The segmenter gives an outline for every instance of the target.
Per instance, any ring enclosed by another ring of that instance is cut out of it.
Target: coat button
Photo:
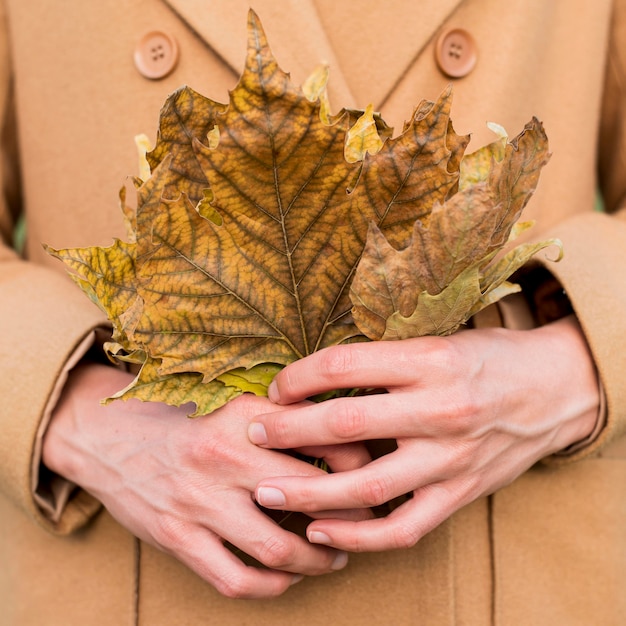
[[[462,29],[459,28],[445,31],[440,35],[436,43],[435,50],[436,61],[439,68],[446,75],[453,78],[460,78],[466,76],[474,69],[477,59],[477,48],[474,40],[468,32]]]
[[[160,31],[151,31],[143,36],[137,44],[134,54],[134,60],[137,70],[145,77],[151,79],[160,79],[168,75],[176,66],[178,59],[178,47],[174,38]]]

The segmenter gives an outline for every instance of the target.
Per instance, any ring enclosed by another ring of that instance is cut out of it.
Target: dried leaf
[[[139,159],[139,178],[142,180],[147,180],[150,175],[150,166],[146,156],[152,147],[149,138],[144,134],[135,135],[135,143],[138,151]]]
[[[265,363],[248,369],[240,368],[227,372],[219,376],[217,379],[227,386],[236,388],[244,392],[249,392],[259,396],[267,396],[267,392],[269,385],[275,376],[282,368],[276,364]]]
[[[460,166],[461,175],[460,188],[463,189],[471,185],[486,181],[489,179],[494,162],[500,162],[504,159],[508,137],[506,131],[499,125],[492,123],[486,125],[499,137],[495,141],[465,156],[462,160]]]
[[[110,320],[118,320],[132,305],[136,298],[135,250],[136,244],[116,240],[112,246],[106,248],[94,247],[56,250],[48,246],[43,246],[48,253],[62,260],[70,271],[70,275],[89,297],[93,302],[97,304]],[[113,339],[124,345],[127,341],[120,324],[115,324]]]
[[[302,89],[304,96],[309,100],[313,102],[319,101],[320,105],[320,116],[323,122],[327,124],[331,124],[330,104],[326,88],[329,76],[329,69],[327,65],[322,65],[317,67],[315,71],[311,74],[303,84]]]
[[[354,341],[427,332],[451,332],[458,319],[507,288],[504,273],[527,257],[531,248],[490,267],[488,263],[507,239],[548,155],[541,125],[535,120],[509,145],[504,137],[463,161],[469,137],[456,135],[450,120],[451,92],[448,88],[436,102],[421,101],[398,137],[373,110],[330,113],[326,97],[327,68],[318,69],[301,89],[276,64],[256,14],[249,12],[248,52],[244,71],[227,104],[216,103],[185,86],[170,96],[162,108],[156,145],[145,157],[151,169],[136,180],[137,210],[132,214],[123,189],[119,200],[130,232],[128,243],[116,242],[109,248],[47,249],[66,263],[80,287],[104,310],[114,326],[114,337],[107,349],[112,358],[143,364],[135,382],[114,397],[158,400],[178,405],[195,402],[197,414],[208,413],[243,392],[264,393],[275,372],[287,363],[327,346]]]
[[[478,266],[474,266],[467,269],[454,279],[449,285],[436,295],[431,295],[425,291],[419,294],[417,304],[411,315],[406,317],[396,311],[387,319],[385,331],[381,339],[386,340],[404,339],[414,337],[428,335],[436,335],[443,336],[451,334],[468,319],[468,312],[481,297],[480,288],[480,274]]]
[[[410,243],[402,249],[393,248],[379,228],[371,227],[365,248],[351,288],[354,320],[367,336],[373,340],[437,334],[450,334],[481,309],[518,289],[505,280],[542,248],[559,243],[555,240],[520,246],[495,263],[489,263],[507,241],[530,226],[525,222],[513,230],[517,219],[535,188],[540,170],[549,158],[547,139],[540,123],[533,119],[516,139],[507,145],[505,131],[496,126],[499,140],[460,160],[461,180],[458,192],[433,208],[427,220],[417,220]]]
[[[188,87],[182,87],[166,100],[160,114],[159,130],[155,147],[146,157],[152,171],[167,157],[171,157],[172,167],[167,197],[177,197],[183,190],[194,204],[201,200],[205,191],[209,186],[206,176],[197,158],[191,138],[212,145],[216,144],[216,121],[226,108],[226,106],[205,97]]]
[[[344,154],[347,161],[353,163],[363,160],[367,154],[374,155],[378,153],[383,145],[383,141],[380,136],[374,116],[373,107],[369,105],[353,126],[348,130]]]
[[[159,360],[148,358],[143,364],[139,373],[131,384],[104,401],[106,403],[118,399],[126,400],[132,398],[147,401],[159,401],[174,406],[182,406],[188,403],[195,403],[195,411],[190,413],[190,417],[194,417],[207,414],[242,394],[242,390],[235,386],[229,386],[220,381],[216,380],[204,384],[201,374],[193,373],[187,373],[164,376],[159,372]]]

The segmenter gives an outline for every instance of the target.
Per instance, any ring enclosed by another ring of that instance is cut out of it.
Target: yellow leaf
[[[383,142],[378,132],[372,105],[369,105],[353,126],[348,130],[345,147],[345,157],[348,162],[352,163],[363,160],[366,154],[374,155],[379,152],[382,147]]]
[[[146,155],[152,148],[149,138],[144,134],[135,135],[135,143],[137,147],[139,158],[139,179],[146,181],[150,176],[150,166],[146,157]]]
[[[461,173],[460,190],[468,186],[488,180],[494,162],[501,162],[505,155],[508,136],[505,130],[497,124],[489,123],[488,127],[498,136],[497,140],[481,148],[474,152],[464,156],[461,163]]]
[[[135,259],[136,244],[122,242],[117,239],[112,246],[104,248],[98,247],[66,249],[57,250],[48,246],[44,246],[48,253],[63,261],[71,273],[70,275],[83,290],[103,311],[114,324],[114,339],[128,348],[127,339],[118,320],[130,308],[137,298],[136,288]]]
[[[228,386],[239,389],[243,392],[250,392],[260,396],[267,396],[267,390],[274,377],[282,368],[281,366],[269,363],[264,363],[248,369],[240,368],[224,373],[216,379]]]
[[[320,117],[324,123],[329,124],[331,123],[330,105],[326,88],[329,76],[329,69],[327,65],[320,65],[314,71],[306,80],[303,84],[302,91],[306,98],[312,102],[319,101],[320,105]]]
[[[195,410],[188,415],[194,417],[207,414],[219,408],[242,393],[240,389],[228,386],[219,381],[213,381],[203,384],[201,375],[193,373],[186,373],[164,376],[159,373],[158,360],[147,359],[136,378],[130,385],[103,401],[105,405],[116,399],[124,400],[137,399],[144,401],[159,401],[174,406],[182,406],[189,403],[195,404]]]

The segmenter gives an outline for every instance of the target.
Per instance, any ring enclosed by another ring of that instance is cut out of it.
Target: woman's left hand
[[[362,343],[328,348],[290,365],[278,375],[270,390],[270,399],[284,406],[333,389],[382,388],[389,393],[342,398],[258,416],[249,427],[249,439],[262,447],[283,449],[381,439],[396,439],[397,449],[359,468],[321,476],[267,478],[259,483],[254,495],[262,506],[306,512],[373,507],[409,493],[413,496],[384,518],[360,520],[317,519],[307,529],[309,541],[351,551],[377,551],[411,546],[461,507],[510,483],[540,459],[587,437],[592,431],[597,417],[599,398],[597,375],[583,334],[573,316],[530,331],[487,329],[466,330],[445,338],[428,337],[399,341]]]

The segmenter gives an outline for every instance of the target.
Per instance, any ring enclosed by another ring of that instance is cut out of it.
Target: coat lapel
[[[319,18],[312,0],[253,0],[252,4],[266,31],[271,48],[281,68],[291,74],[294,81],[299,85],[322,62],[332,67],[331,99],[345,106],[354,106],[354,100]],[[246,51],[246,28],[248,11],[251,5],[250,0],[164,0],[239,76],[244,66]]]
[[[252,0],[186,0],[163,0],[230,66],[237,75],[241,73],[245,58],[247,13],[251,4],[263,23],[271,46],[280,66],[291,74],[298,85],[321,63],[327,63],[331,68],[329,92],[334,108],[341,106],[362,108],[371,101],[376,107],[386,99],[404,74],[463,0],[421,0],[418,12],[414,10],[416,0],[390,0],[373,2],[368,10],[369,0],[348,4],[335,0],[328,5],[328,0]],[[350,63],[351,57],[362,59],[361,67],[366,69],[358,71],[358,64]],[[349,21],[334,19],[341,11],[349,17]],[[377,48],[371,44],[376,38]]]
[[[417,58],[425,53],[434,61],[431,44],[444,24],[453,14],[463,0],[358,0],[350,2],[334,0],[312,0],[318,8],[322,23],[333,46],[343,73],[360,109],[371,103],[379,110]],[[331,81],[334,74],[331,70]]]

